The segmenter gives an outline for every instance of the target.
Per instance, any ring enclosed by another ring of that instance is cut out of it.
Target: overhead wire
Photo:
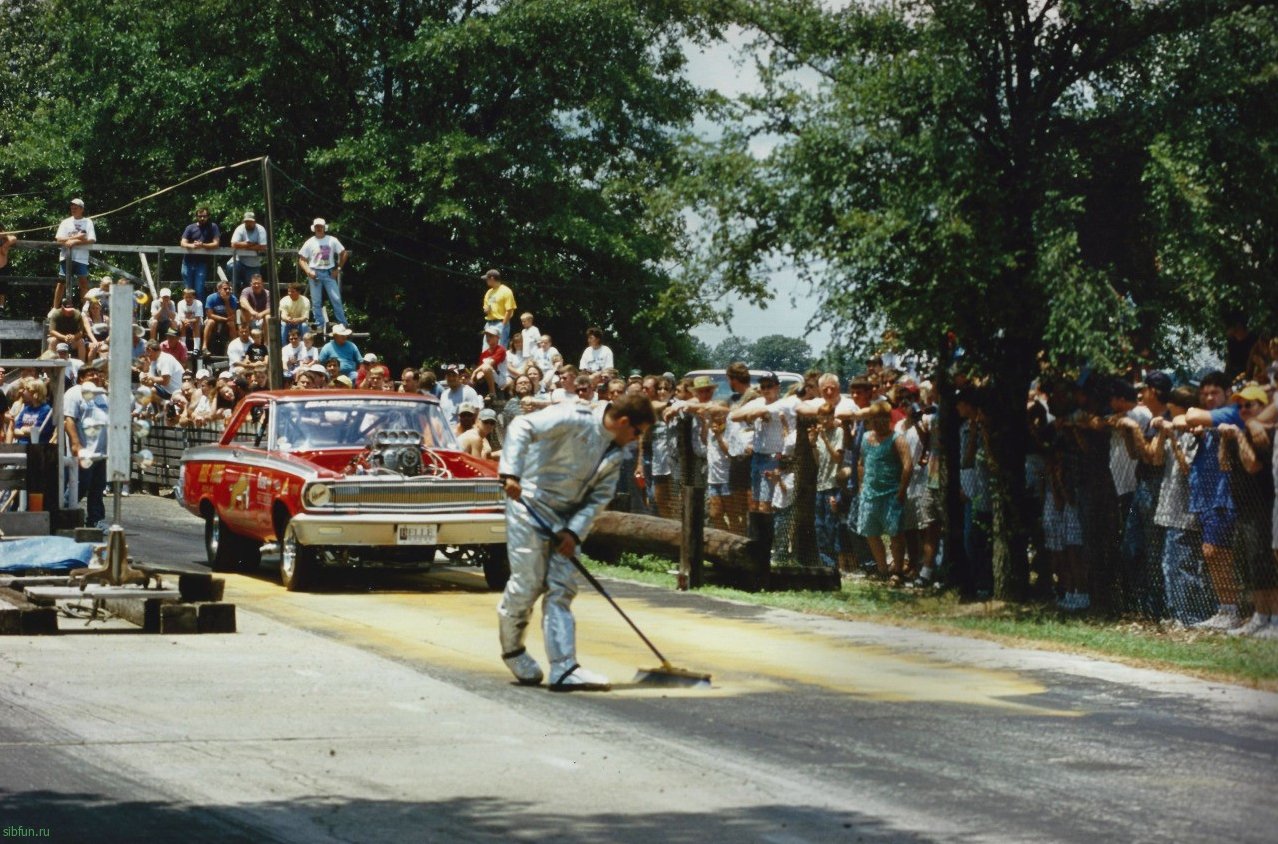
[[[133,200],[119,207],[103,213],[90,215],[93,220],[102,219],[174,190],[199,179],[217,172],[234,169],[245,165],[262,161],[265,156],[259,156],[231,164],[214,167],[169,186],[142,197]],[[16,235],[57,229],[59,224],[54,224],[33,228],[7,231],[4,233]]]
[[[106,218],[177,189],[214,173],[230,170],[263,161],[266,156],[257,156],[234,163],[213,167],[105,212],[88,216],[95,220]],[[342,213],[347,214],[393,236],[408,239],[415,239],[413,235],[398,231],[368,216],[358,212],[345,210],[344,203],[331,200],[293,177],[272,163],[271,169],[290,183],[316,199],[326,207],[343,209]],[[348,234],[346,238],[355,244],[370,247],[408,262],[441,273],[467,279],[475,278],[473,273],[437,264],[404,253],[389,246],[383,242],[368,240]],[[549,278],[527,273],[537,279],[546,287],[567,290],[574,287],[574,281],[567,279]],[[57,223],[51,225],[5,231],[6,234],[19,235],[58,229]],[[445,251],[451,251],[460,258],[474,261],[473,257],[445,247],[438,247]],[[292,208],[286,202],[284,208]]]

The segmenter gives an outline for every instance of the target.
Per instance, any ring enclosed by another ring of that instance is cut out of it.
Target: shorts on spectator
[[[752,457],[750,481],[750,488],[755,501],[771,503],[773,496],[775,481],[767,477],[764,473],[775,472],[779,467],[779,460],[774,455],[761,455],[757,454]]]
[[[860,502],[856,532],[865,537],[895,536],[901,530],[902,505],[894,494],[872,498],[862,498]]]
[[[731,488],[729,484],[723,483],[710,483],[707,487],[708,496],[712,498],[728,498],[731,494]]]
[[[1234,527],[1237,521],[1237,513],[1231,510],[1220,508],[1197,514],[1204,545],[1226,548],[1230,547]]]
[[[1269,537],[1262,534],[1270,527],[1261,519],[1240,518],[1234,526],[1234,548],[1237,566],[1243,577],[1245,586],[1254,590],[1269,590],[1278,588],[1278,573],[1270,546]]]
[[[1076,507],[1067,503],[1063,510],[1058,511],[1050,499],[1043,509],[1043,517],[1042,521],[1045,547],[1048,551],[1059,552],[1070,546],[1083,546],[1082,530]]]
[[[919,495],[908,497],[903,507],[900,526],[902,530],[917,530],[925,528],[934,521],[931,504],[932,491],[925,487]]]
[[[72,275],[77,278],[86,278],[89,273],[89,264],[85,262],[71,261]],[[61,263],[64,276],[66,272],[66,260]]]

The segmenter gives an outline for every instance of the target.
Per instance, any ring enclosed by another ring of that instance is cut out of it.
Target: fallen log
[[[598,560],[615,563],[623,553],[648,554],[678,562],[683,538],[683,524],[679,521],[641,514],[605,510],[597,519],[583,547],[586,554]],[[704,531],[704,558],[715,567],[716,579],[754,591],[768,588],[770,564],[767,551],[758,542],[727,531],[709,528]]]

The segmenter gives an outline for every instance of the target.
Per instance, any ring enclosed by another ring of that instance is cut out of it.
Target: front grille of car
[[[443,511],[501,507],[503,503],[502,488],[498,480],[462,481],[412,479],[395,479],[387,481],[341,481],[331,484],[331,501],[323,509],[370,511]]]

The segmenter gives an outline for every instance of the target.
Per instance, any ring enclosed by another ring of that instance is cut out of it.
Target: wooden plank
[[[105,244],[99,242],[89,247],[92,252],[173,255],[195,254],[203,256],[213,255],[230,257],[236,254],[236,250],[228,247],[221,247],[214,249],[189,250],[177,245],[164,246],[150,245]],[[61,245],[54,241],[18,240],[12,248],[38,251],[62,249]],[[296,256],[298,249],[275,249],[277,255]]]
[[[48,336],[43,324],[39,322],[26,320],[0,320],[0,341],[42,341]]]
[[[85,598],[93,599],[102,598],[141,600],[156,598],[166,598],[177,599],[181,598],[181,592],[177,589],[144,589],[134,586],[113,586],[90,583],[83,590],[76,586],[34,586],[26,588],[25,593],[32,602],[38,603]]]

